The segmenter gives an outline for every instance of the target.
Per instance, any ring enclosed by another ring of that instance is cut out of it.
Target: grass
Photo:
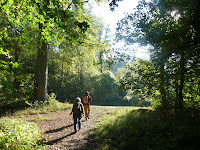
[[[41,132],[36,124],[32,122],[20,121],[19,121],[15,119],[11,119],[13,115],[15,117],[13,118],[22,117],[25,115],[33,115],[37,114],[39,116],[29,121],[48,121],[53,119],[45,117],[39,114],[45,114],[53,112],[67,111],[71,111],[72,104],[66,103],[61,103],[56,100],[55,95],[53,95],[49,98],[48,102],[36,102],[33,104],[29,104],[30,106],[29,108],[22,110],[17,111],[13,113],[14,112],[11,112],[5,113],[6,119],[5,117],[1,117],[0,122],[0,149],[13,149],[13,150],[17,149],[24,150],[29,149],[36,150],[41,149],[45,149],[45,146],[40,144],[40,141],[42,141],[41,136]]]
[[[56,100],[56,99],[55,95],[52,95],[47,102],[39,102],[37,101],[32,104],[31,103],[27,103],[31,106],[29,108],[22,110],[17,111],[9,115],[11,115],[19,117],[30,115],[41,114],[47,114],[53,112],[67,111],[71,110],[72,104],[66,103],[62,103]]]
[[[36,121],[34,122],[41,121],[48,121],[52,120],[52,118],[44,117],[43,117],[40,115],[37,116],[39,117],[31,119],[30,121]]]
[[[42,149],[46,148],[42,145],[40,145],[39,146],[38,141],[40,141],[40,133],[39,129],[36,124],[28,122],[23,121],[19,121],[7,118],[1,118],[0,123],[0,149],[11,149],[13,150],[18,149],[23,150],[30,149],[35,150]]]
[[[72,106],[71,104],[62,103],[58,102],[60,104],[58,105],[49,105],[49,104],[38,106],[40,107],[31,107],[24,110],[21,110],[11,114],[14,116],[16,116],[20,117],[29,115],[42,114],[47,114],[53,112],[59,112],[64,110],[67,111],[65,110],[70,110]]]
[[[200,148],[199,140],[200,138],[200,123],[197,121],[178,121],[175,119],[169,119],[159,112],[154,111],[146,109],[122,108],[115,110],[113,110],[105,114],[103,118],[97,120],[99,124],[90,134],[90,139],[92,139],[88,145],[88,149],[96,150],[100,149],[105,150],[134,150],[132,149],[141,150],[168,150],[172,149],[183,150],[192,150]]]
[[[112,109],[109,111],[105,111],[104,117],[99,118],[101,119],[96,120],[99,125],[97,126],[90,132],[89,143],[87,146],[87,150],[134,150],[132,149],[141,150],[169,150],[173,149],[180,150],[192,150],[199,149],[200,147],[199,141],[200,137],[200,121],[189,117],[185,118],[183,114],[181,119],[174,118],[169,116],[167,117],[160,112],[148,108],[122,107],[118,107],[118,109]],[[24,122],[4,118],[0,120],[0,149],[42,149],[44,146],[38,144],[39,139],[40,133],[36,124],[32,123]],[[47,121],[52,119],[50,118],[46,118],[39,114],[61,111],[71,111],[72,104],[65,103],[61,103],[55,100],[53,96],[48,102],[31,104],[31,107],[11,114],[19,117],[25,115],[38,114],[38,117],[31,121],[40,121],[42,120]],[[110,108],[100,108],[106,110]]]

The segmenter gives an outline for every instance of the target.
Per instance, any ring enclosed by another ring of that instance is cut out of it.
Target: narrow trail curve
[[[97,124],[96,120],[103,115],[103,114],[111,109],[114,109],[118,107],[106,106],[91,106],[90,117],[91,118],[86,121],[84,117],[82,119],[82,129],[76,133],[74,133],[73,122],[72,115],[69,115],[69,111],[56,113],[44,114],[40,115],[41,117],[45,117],[50,118],[53,120],[45,121],[37,121],[35,122],[42,131],[44,132],[43,137],[46,141],[44,142],[48,145],[47,150],[74,150],[83,149],[84,145],[87,144],[88,140],[88,135],[89,131],[93,129],[93,127]],[[30,117],[30,116],[22,118],[23,120],[27,120],[27,121],[32,119],[38,117],[38,115],[35,115]]]

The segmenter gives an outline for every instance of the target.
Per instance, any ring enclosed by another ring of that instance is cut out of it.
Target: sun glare
[[[177,10],[174,10],[170,12],[171,15],[174,19],[176,22],[180,17],[180,15]]]
[[[111,30],[111,35],[114,35],[117,27],[117,22],[122,19],[124,18],[126,13],[134,13],[134,9],[137,5],[138,4],[137,0],[126,0],[118,2],[119,6],[114,9],[116,10],[112,11],[110,9],[108,3],[104,3],[96,4],[94,0],[91,0],[90,3],[92,7],[92,10],[93,14],[101,18],[105,24],[109,25],[109,26]],[[128,47],[128,51],[129,55],[135,56],[135,57],[143,59],[149,59],[148,48],[146,47],[141,47],[137,44],[131,45],[133,46]],[[116,45],[112,45],[112,48],[120,49],[127,49],[127,45],[125,48],[124,46],[126,45],[123,41],[119,43],[114,44]]]

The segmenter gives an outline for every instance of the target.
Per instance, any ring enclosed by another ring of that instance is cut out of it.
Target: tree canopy
[[[136,68],[134,68],[139,75],[139,81],[141,81],[145,88],[139,88],[145,95],[149,95],[149,90],[151,90],[150,95],[153,99],[161,100],[161,106],[164,108],[169,108],[182,109],[184,106],[192,104],[192,107],[199,107],[199,93],[198,95],[199,87],[198,85],[199,81],[199,60],[200,56],[198,52],[199,50],[199,26],[196,25],[200,23],[199,22],[197,6],[199,6],[199,1],[196,0],[192,1],[176,1],[154,0],[149,2],[143,1],[139,2],[134,14],[127,14],[125,18],[118,22],[118,26],[116,36],[117,41],[123,40],[129,43],[139,43],[144,46],[148,44],[154,47],[150,50],[151,54],[151,62],[146,61],[138,62]],[[126,81],[123,87],[126,87]],[[150,68],[146,66],[153,66]],[[129,82],[133,81],[131,78]]]
[[[36,0],[25,0],[18,2],[13,0],[9,0],[1,3],[0,13],[2,17],[0,19],[1,27],[0,31],[1,35],[0,50],[0,90],[1,98],[3,102],[7,103],[23,99],[44,101],[48,99],[48,94],[55,93],[60,101],[71,101],[75,96],[79,96],[87,90],[95,94],[96,103],[100,104],[112,103],[116,98],[119,103],[126,105],[131,104],[139,99],[149,105],[149,101],[157,108],[181,110],[187,107],[194,108],[199,108],[199,66],[200,62],[199,47],[199,11],[198,7],[200,2],[196,0],[175,1],[159,0],[155,0],[149,1],[141,0],[134,12],[130,14],[126,14],[125,18],[119,21],[116,33],[116,41],[124,40],[128,44],[138,43],[143,46],[150,45],[150,60],[141,60],[133,61],[127,60],[127,67],[123,62],[120,69],[117,60],[122,60],[118,55],[112,55],[111,46],[109,42],[109,28],[102,24],[100,20],[91,14],[83,5],[88,1],[78,0],[53,1],[49,0],[38,1]],[[111,10],[118,6],[118,1],[113,0],[109,3]],[[113,71],[107,71],[113,63],[115,65]],[[103,92],[105,94],[104,98],[100,98]],[[121,102],[125,98],[126,103]]]
[[[0,83],[1,105],[8,104],[22,100],[34,102],[39,101],[43,102],[48,100],[48,94],[55,93],[59,101],[73,101],[74,97],[79,95],[80,97],[87,89],[91,94],[96,93],[94,96],[94,103],[102,104],[106,105],[106,101],[109,100],[109,105],[113,105],[116,96],[118,99],[115,104],[119,103],[127,105],[129,102],[122,103],[125,92],[119,89],[116,79],[112,77],[112,73],[107,73],[107,66],[105,63],[104,57],[105,53],[109,52],[110,47],[109,40],[109,28],[102,24],[101,20],[94,16],[83,5],[88,1],[76,0],[55,1],[47,0],[40,1],[32,0],[25,0],[18,2],[13,0],[9,0],[1,3],[1,9],[0,11],[1,15],[0,23],[2,28],[0,29],[1,37],[0,50],[1,60],[1,76]],[[107,93],[106,97],[99,99],[102,93]],[[104,87],[112,86],[108,92]],[[104,28],[107,28],[105,34],[103,33]]]

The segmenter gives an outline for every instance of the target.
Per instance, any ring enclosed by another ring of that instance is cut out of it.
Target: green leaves
[[[19,66],[18,62],[13,63],[12,61],[10,64],[11,65],[13,69],[15,69],[19,68]]]
[[[154,47],[150,50],[151,54],[151,62],[147,63],[141,62],[138,63],[137,73],[141,77],[137,79],[142,83],[143,87],[140,87],[142,91],[147,91],[143,94],[152,96],[151,98],[161,103],[169,108],[177,107],[177,105],[182,105],[187,99],[187,95],[193,91],[189,91],[185,92],[190,82],[191,74],[187,72],[193,72],[187,66],[193,66],[189,63],[194,61],[194,56],[200,59],[200,55],[196,53],[196,49],[199,49],[199,42],[194,42],[197,35],[200,35],[199,26],[194,27],[193,24],[199,22],[199,19],[195,18],[191,19],[191,14],[200,14],[195,8],[200,5],[199,1],[195,0],[195,3],[188,0],[184,1],[161,1],[146,2],[142,0],[137,7],[135,13],[127,15],[118,24],[117,36],[116,34],[117,40],[123,40],[129,43],[135,43],[137,42],[141,45],[145,45],[149,44]],[[122,80],[123,86],[132,87],[128,85],[131,81],[133,82],[136,80],[125,76],[129,82],[126,81],[126,79]],[[197,80],[199,80],[198,73],[191,76]],[[133,86],[133,90],[138,88]],[[197,95],[190,99],[195,99]],[[150,67],[149,63],[154,67]],[[195,69],[199,70],[199,66]],[[199,108],[199,104],[195,106]]]
[[[36,144],[40,137],[39,129],[36,124],[28,122],[19,121],[8,119],[4,118],[6,119],[1,119],[0,124],[0,148],[3,149],[37,149],[42,147]]]
[[[76,22],[79,28],[81,29],[82,33],[86,32],[89,27],[90,27],[88,23],[85,21],[81,22]]]

